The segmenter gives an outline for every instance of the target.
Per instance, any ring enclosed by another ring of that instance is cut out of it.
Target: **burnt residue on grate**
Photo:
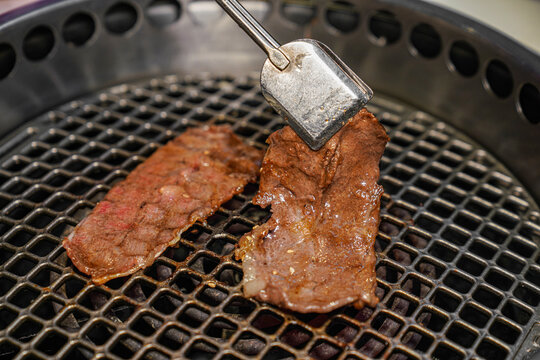
[[[293,314],[243,297],[240,288],[242,270],[231,254],[238,239],[255,225],[266,221],[270,212],[249,203],[258,188],[253,184],[220,208],[205,224],[198,223],[184,233],[177,247],[168,249],[152,266],[129,277],[116,279],[98,287],[74,269],[61,246],[61,238],[86,216],[109,189],[160,146],[190,126],[227,123],[249,142],[262,148],[268,135],[284,125],[264,101],[253,78],[181,78],[170,76],[140,84],[119,86],[58,108],[34,120],[1,146],[0,170],[0,358],[20,357],[73,359],[108,358],[170,359],[181,357],[196,359],[236,359],[256,356],[265,359],[287,359],[312,357],[319,359],[355,359],[382,358],[399,360],[423,358],[462,359],[478,356],[493,359],[505,359],[514,354],[536,319],[540,296],[539,209],[515,178],[486,151],[451,127],[426,114],[386,99],[375,99],[370,107],[392,137],[381,162],[381,183],[385,188],[380,229],[376,244],[379,305],[375,309],[346,307],[328,314]]]

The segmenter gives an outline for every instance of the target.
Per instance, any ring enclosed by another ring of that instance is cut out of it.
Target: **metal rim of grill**
[[[230,256],[238,237],[268,217],[268,212],[249,203],[257,188],[253,185],[227,203],[204,224],[197,224],[184,233],[178,247],[169,249],[150,267],[131,276],[96,286],[74,269],[61,246],[61,238],[101,200],[107,190],[161,145],[190,126],[227,123],[248,142],[263,148],[267,135],[284,125],[264,101],[253,78],[225,78],[168,76],[133,85],[123,85],[54,109],[27,124],[5,145],[0,170],[0,230],[2,234],[0,278],[0,354],[5,358],[23,357],[27,353],[36,358],[86,359],[91,357],[161,359],[181,357],[199,359],[213,358],[230,359],[257,356],[266,359],[316,358],[321,359],[417,359],[423,357],[459,359],[477,356],[503,360],[516,352],[537,318],[540,295],[539,209],[525,189],[493,156],[449,125],[425,113],[384,97],[376,98],[370,106],[392,138],[381,161],[381,183],[384,188],[380,230],[376,244],[379,305],[375,309],[346,307],[327,315],[294,314],[241,297],[241,265]]]

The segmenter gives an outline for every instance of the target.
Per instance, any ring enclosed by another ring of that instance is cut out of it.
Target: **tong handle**
[[[279,49],[280,45],[244,7],[236,0],[215,0],[225,11],[266,53],[271,62],[280,70],[284,70],[290,62],[286,55]]]

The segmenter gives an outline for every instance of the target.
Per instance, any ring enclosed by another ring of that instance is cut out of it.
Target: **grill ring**
[[[381,183],[384,187],[380,231],[376,241],[379,307],[357,310],[349,306],[326,315],[291,313],[241,297],[241,265],[231,257],[232,248],[241,235],[268,217],[268,211],[249,204],[257,186],[248,186],[243,194],[234,197],[204,224],[197,224],[184,234],[177,248],[168,249],[152,266],[129,277],[114,280],[98,288],[72,266],[60,244],[61,238],[81,220],[113,185],[160,146],[187,128],[210,123],[228,123],[248,142],[263,149],[266,136],[284,125],[263,100],[254,78],[169,76],[120,86],[65,104],[29,122],[6,143],[0,169],[0,229],[2,233],[0,279],[1,349],[14,357],[30,351],[35,357],[86,358],[99,355],[114,358],[244,358],[255,355],[268,359],[316,357],[322,359],[360,359],[378,357],[393,359],[494,357],[507,358],[516,353],[537,319],[540,296],[539,235],[538,206],[511,173],[479,145],[443,121],[386,97],[376,98],[370,106],[392,138],[381,161]]]

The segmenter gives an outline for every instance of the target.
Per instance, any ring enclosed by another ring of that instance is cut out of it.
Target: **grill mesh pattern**
[[[287,359],[311,357],[322,359],[353,359],[386,358],[398,360],[432,357],[443,359],[462,359],[477,356],[501,360],[513,354],[534,323],[540,298],[540,255],[537,244],[540,234],[538,208],[517,181],[491,155],[450,126],[425,114],[386,99],[376,99],[370,107],[390,133],[391,141],[381,162],[381,183],[384,187],[381,225],[376,245],[379,258],[377,265],[379,305],[374,309],[346,307],[326,315],[289,313],[242,297],[239,285],[242,277],[241,265],[230,256],[239,237],[269,216],[268,211],[249,204],[258,187],[252,184],[226,204],[204,224],[197,224],[183,234],[177,248],[169,248],[152,266],[131,276],[96,286],[74,269],[61,246],[61,240],[95,205],[107,191],[160,146],[189,127],[210,123],[229,123],[245,140],[263,148],[268,134],[284,125],[266,104],[252,78],[180,78],[171,76],[136,85],[124,85],[61,107],[35,119],[3,145],[0,175],[0,357],[8,359],[32,354],[33,358],[57,357],[62,359],[117,358],[168,359],[177,357],[234,359],[256,356],[266,359]]]

